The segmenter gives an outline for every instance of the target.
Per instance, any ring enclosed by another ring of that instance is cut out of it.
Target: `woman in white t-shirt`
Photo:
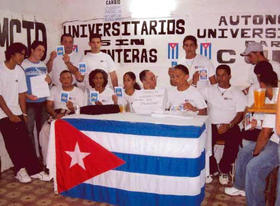
[[[188,68],[183,65],[178,64],[180,65],[175,66],[174,69],[174,81],[176,85],[177,88],[168,91],[168,105],[170,108],[170,110],[176,110],[183,111],[185,110],[195,112],[199,114],[200,115],[206,115],[207,113],[207,106],[202,96],[196,88],[192,86],[188,83],[189,73]]]
[[[89,83],[92,88],[91,90],[88,90],[88,102],[89,104],[102,105],[117,104],[117,96],[114,94],[113,90],[108,87],[106,87],[108,83],[108,75],[104,70],[98,69],[94,69],[96,70],[91,71],[89,75]],[[98,92],[98,97],[97,101],[90,101],[91,91]]]
[[[124,99],[126,103],[127,107],[126,106],[126,111],[132,112],[132,108],[131,106],[134,100],[136,92],[136,90],[140,90],[141,89],[139,85],[136,81],[136,77],[134,73],[130,71],[131,72],[126,72],[123,76],[123,83],[125,92],[124,93]]]

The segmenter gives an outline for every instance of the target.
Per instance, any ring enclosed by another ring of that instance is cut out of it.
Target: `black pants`
[[[22,116],[18,116],[23,120],[17,123],[12,122],[7,118],[2,118],[0,121],[0,130],[3,136],[3,137],[7,151],[14,165],[16,174],[21,168],[26,168],[29,175],[35,174],[43,170],[42,164],[38,160],[33,146],[28,135],[27,129]]]
[[[218,169],[217,162],[214,156],[214,146],[218,140],[224,140],[225,142],[223,154],[220,162],[219,165],[220,172],[225,173],[229,173],[231,170],[232,166],[231,166],[234,161],[235,161],[239,148],[240,143],[241,145],[242,138],[240,130],[240,128],[236,125],[228,130],[226,133],[222,134],[218,134],[217,130],[217,126],[212,124],[212,155],[210,158],[210,174],[212,174],[219,170]]]

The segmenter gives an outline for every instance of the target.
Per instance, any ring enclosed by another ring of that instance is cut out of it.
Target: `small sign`
[[[80,62],[79,65],[79,72],[83,75],[85,75],[87,68],[86,63],[82,62]]]
[[[69,99],[69,92],[63,92],[65,91],[61,92],[61,102],[67,103]]]
[[[99,101],[99,92],[95,91],[90,91],[89,99],[90,103],[94,104],[95,102]]]
[[[114,88],[116,96],[119,97],[123,97],[123,88],[121,87],[116,87]]]
[[[244,123],[245,127],[245,130],[249,130],[252,126],[251,124],[252,118],[252,114],[251,113],[247,113],[245,116],[244,121],[245,125]]]
[[[63,56],[65,53],[64,46],[63,45],[59,45],[59,47],[58,45],[56,51],[58,56]]]

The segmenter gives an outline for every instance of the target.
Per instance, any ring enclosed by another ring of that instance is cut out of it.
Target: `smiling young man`
[[[229,173],[231,170],[231,166],[235,159],[238,152],[238,148],[241,142],[241,138],[240,129],[238,125],[242,119],[245,108],[247,102],[245,96],[242,91],[230,85],[231,71],[230,66],[224,65],[219,65],[216,70],[216,77],[219,84],[202,89],[201,93],[207,102],[208,106],[208,110],[211,126],[212,124],[212,157],[210,157],[210,174],[215,175],[219,170],[220,174],[219,180],[222,185],[229,184]],[[225,146],[221,161],[220,162],[218,167],[214,154],[213,150],[214,146],[218,140],[225,140]]]
[[[82,62],[85,62],[87,66],[87,70],[85,75],[83,76],[83,80],[85,83],[86,88],[90,89],[91,88],[89,84],[89,76],[90,72],[96,69],[101,69],[105,71],[108,75],[109,76],[109,80],[108,82],[110,87],[114,87],[118,86],[118,80],[116,72],[116,66],[111,56],[103,52],[101,52],[101,35],[97,34],[90,34],[89,41],[89,45],[92,51],[88,53],[83,57]]]
[[[28,132],[26,128],[25,122],[27,122],[26,104],[25,101],[27,88],[24,71],[20,66],[26,54],[27,49],[22,43],[12,43],[5,52],[6,60],[0,67],[0,130],[3,136],[6,148],[14,165],[14,169],[16,174],[15,178],[19,180],[20,182],[25,183],[31,182],[31,178],[37,178],[44,181],[49,181],[49,177],[43,170],[42,166],[36,156],[34,148],[28,136]]]
[[[34,41],[31,45],[29,51],[29,57],[22,62],[22,66],[24,69],[26,77],[27,89],[27,95],[26,101],[28,118],[27,125],[29,136],[35,148],[35,138],[33,133],[34,129],[34,123],[36,122],[37,135],[39,133],[44,122],[47,120],[48,116],[46,110],[46,97],[42,98],[37,98],[36,96],[32,95],[31,80],[32,77],[43,75],[46,76],[45,81],[49,84],[51,83],[51,79],[47,73],[47,68],[44,62],[41,61],[42,58],[45,52],[45,44],[40,41]],[[37,138],[38,141],[38,135]]]
[[[183,43],[183,48],[185,52],[185,56],[184,57],[179,59],[178,64],[181,64],[187,67],[189,71],[190,80],[189,81],[192,85],[193,86],[199,88],[203,88],[213,84],[216,84],[217,82],[215,78],[215,70],[213,65],[210,60],[206,57],[196,54],[197,47],[198,47],[197,43],[197,39],[193,36],[189,35],[184,38]]]

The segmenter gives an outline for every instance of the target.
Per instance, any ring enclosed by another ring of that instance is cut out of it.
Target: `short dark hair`
[[[60,78],[63,74],[67,73],[71,73],[70,74],[72,77],[72,73],[68,70],[63,70],[60,74]]]
[[[142,83],[145,79],[146,75],[146,73],[150,71],[151,70],[144,70],[140,72],[139,75],[140,80]]]
[[[62,34],[60,39],[60,43],[62,43],[64,37],[71,37],[73,39],[75,38],[69,33],[65,33],[63,34]]]
[[[89,83],[92,88],[95,88],[95,85],[93,80],[95,76],[99,73],[101,73],[103,76],[104,81],[103,86],[105,88],[108,82],[108,75],[104,70],[100,69],[96,69],[92,71],[91,71],[89,75]]]
[[[179,64],[175,66],[174,69],[176,69],[180,70],[186,74],[187,75],[189,75],[189,71],[187,67],[181,64]]]
[[[188,35],[184,38],[183,43],[184,45],[185,41],[190,40],[194,42],[197,47],[197,41],[196,37],[195,37],[191,35]]]
[[[278,87],[278,78],[276,72],[272,71],[268,71],[263,73],[259,76],[259,82],[261,82],[265,84],[266,86],[277,87]]]
[[[92,39],[95,38],[99,38],[101,42],[101,37],[103,37],[99,34],[95,33],[91,33],[89,37],[89,41],[90,43]]]
[[[225,70],[228,75],[231,75],[231,69],[228,65],[222,64],[223,65],[219,65],[216,69],[216,75],[218,71],[219,70]]]
[[[5,53],[5,57],[6,61],[9,61],[11,59],[12,55],[16,54],[17,53],[21,53],[24,49],[25,53],[25,57],[27,54],[27,48],[24,44],[17,42],[16,43],[12,43],[6,50]]]
[[[127,75],[134,81],[137,81],[136,80],[136,76],[133,72],[129,71],[130,72],[126,72],[123,76],[123,80],[126,74]],[[134,87],[134,89],[139,90],[141,89],[138,83],[136,82],[135,82]]]
[[[262,75],[262,74],[267,72],[269,71],[273,71],[273,68],[271,64],[267,61],[260,61],[262,62],[258,62],[255,66],[254,69],[254,73],[257,75]]]
[[[44,47],[45,48],[46,48],[46,44],[42,41],[38,41],[37,40],[33,41],[33,42],[30,46],[28,50],[29,53],[28,56],[32,55],[31,54],[31,49],[35,50],[33,49],[35,49],[40,45]]]

